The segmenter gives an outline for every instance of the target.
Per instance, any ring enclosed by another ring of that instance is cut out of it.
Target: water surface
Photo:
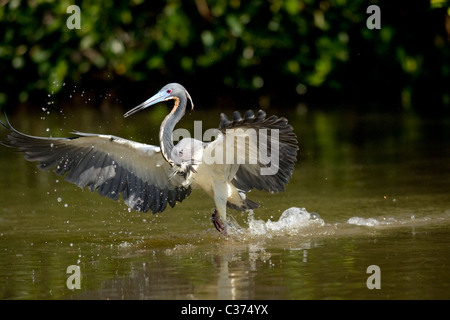
[[[214,202],[200,190],[195,190],[184,202],[157,215],[129,211],[122,201],[116,202],[70,184],[51,172],[39,171],[33,163],[26,162],[22,156],[2,146],[0,150],[0,202],[0,299],[450,299],[450,293],[450,121],[446,119],[425,120],[414,114],[364,114],[320,112],[297,113],[295,109],[284,113],[294,126],[300,142],[299,162],[285,193],[274,194],[252,191],[248,196],[262,206],[253,212],[230,212],[239,227],[225,237],[218,234],[210,220]],[[126,138],[156,144],[159,125],[167,109],[162,105],[154,112],[123,120],[121,108],[94,110],[87,107],[55,112],[21,110],[10,117],[10,121],[18,129],[28,134],[50,136],[68,136],[71,130],[114,134]],[[203,120],[204,129],[217,126],[219,110],[198,110],[187,115],[179,126],[192,130],[193,120]],[[81,272],[81,289],[67,289],[67,269],[69,265],[79,265]],[[380,268],[381,289],[369,289],[367,268],[373,264]],[[315,219],[308,219],[311,212],[317,212]],[[295,213],[286,218],[287,209]],[[281,112],[268,110],[268,114]]]

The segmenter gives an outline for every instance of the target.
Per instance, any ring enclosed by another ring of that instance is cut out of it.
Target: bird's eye
[[[166,92],[168,94],[169,94],[173,91],[171,89],[167,89]]]

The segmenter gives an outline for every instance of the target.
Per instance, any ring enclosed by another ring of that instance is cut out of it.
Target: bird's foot
[[[218,215],[218,213],[216,209],[214,209],[214,213],[212,215],[212,221],[216,229],[221,233],[226,234],[226,227]]]

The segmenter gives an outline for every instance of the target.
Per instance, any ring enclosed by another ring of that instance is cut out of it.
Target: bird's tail
[[[241,206],[234,204],[230,202],[227,202],[227,206],[231,209],[239,211],[243,211],[253,209],[255,209],[259,207],[259,205],[255,202],[249,199],[245,199],[243,202],[243,204]]]

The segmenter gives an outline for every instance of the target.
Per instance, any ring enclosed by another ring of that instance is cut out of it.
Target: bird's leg
[[[225,227],[220,218],[218,215],[218,212],[215,208],[214,211],[212,215],[212,221],[216,229],[221,233],[225,233]]]
[[[213,184],[215,208],[216,206],[213,216],[213,222],[217,230],[222,233],[226,235],[227,223],[227,216],[226,209],[228,190],[226,181],[215,181],[214,186]]]

